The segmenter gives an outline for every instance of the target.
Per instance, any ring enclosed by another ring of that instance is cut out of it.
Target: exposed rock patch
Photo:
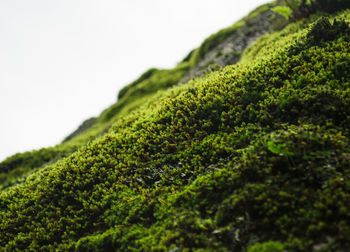
[[[273,23],[273,18],[275,15],[272,11],[268,10],[261,13],[256,17],[245,21],[245,25],[238,29],[231,35],[226,38],[222,43],[220,43],[215,47],[207,52],[204,56],[202,60],[198,62],[196,66],[191,69],[180,81],[179,84],[184,83],[194,78],[202,76],[209,72],[218,68],[237,63],[240,60],[242,52],[250,45],[260,37],[265,34],[271,31]]]

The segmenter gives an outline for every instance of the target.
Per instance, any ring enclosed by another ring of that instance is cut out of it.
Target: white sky
[[[88,0],[0,0],[0,160],[13,153],[55,145],[79,126],[81,122],[90,117],[99,115],[103,110],[116,101],[118,90],[133,80],[150,67],[171,68],[184,58],[189,51],[199,46],[202,41],[211,34],[234,23],[256,7],[270,1],[262,0]]]

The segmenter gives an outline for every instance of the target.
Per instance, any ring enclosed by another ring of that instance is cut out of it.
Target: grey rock
[[[185,83],[190,80],[204,75],[213,70],[229,65],[235,64],[240,60],[242,52],[250,45],[260,37],[265,34],[266,34],[272,30],[272,26],[273,24],[272,19],[275,14],[269,10],[259,14],[257,17],[247,20],[245,25],[240,28],[235,32],[231,35],[226,38],[222,43],[220,43],[206,53],[201,61],[193,68],[180,80],[178,84]]]

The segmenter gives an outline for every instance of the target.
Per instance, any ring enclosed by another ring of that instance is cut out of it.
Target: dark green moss
[[[25,153],[18,153],[7,158],[0,163],[0,188],[5,188],[12,185],[16,183],[25,175],[33,171],[33,169],[42,167],[50,162],[56,161],[71,152],[70,148],[65,150],[53,147],[49,148],[43,148],[38,150],[23,152]]]
[[[346,0],[313,0],[314,3],[317,10],[329,12],[334,12],[345,9],[350,8],[350,2]]]
[[[343,20],[339,21],[335,19],[333,23],[334,24],[331,24],[328,18],[323,17],[318,20],[309,32],[307,36],[308,43],[312,45],[318,45],[325,41],[329,41],[334,40],[339,37],[343,37],[344,39],[349,40],[350,38],[350,28],[348,24]]]
[[[126,116],[117,119],[106,134],[83,146],[68,157],[35,172],[20,184],[0,191],[0,250],[65,251],[232,251],[346,251],[350,246],[350,135],[350,42],[346,33],[337,31],[334,37],[312,44],[309,40],[311,31],[304,31],[298,43],[289,42],[279,51],[268,54],[265,59],[227,67],[178,87],[171,87],[192,65],[185,61],[172,70],[159,70],[130,89],[120,100],[124,110],[141,94],[149,94],[146,100]],[[115,106],[101,115],[108,122],[116,116]],[[295,38],[281,33],[274,40]],[[350,13],[340,15],[349,20]],[[164,90],[155,94],[155,90]]]

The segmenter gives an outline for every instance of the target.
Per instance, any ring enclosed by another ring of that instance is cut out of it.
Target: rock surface
[[[242,52],[250,45],[260,37],[265,34],[271,31],[273,23],[273,17],[276,15],[270,10],[268,10],[259,14],[257,17],[247,20],[244,25],[231,35],[225,39],[222,43],[219,43],[216,47],[212,49],[207,52],[202,60],[198,62],[196,66],[189,71],[179,82],[179,84],[185,83],[191,79],[202,76],[213,70],[217,70],[218,68],[237,63],[240,60]]]

